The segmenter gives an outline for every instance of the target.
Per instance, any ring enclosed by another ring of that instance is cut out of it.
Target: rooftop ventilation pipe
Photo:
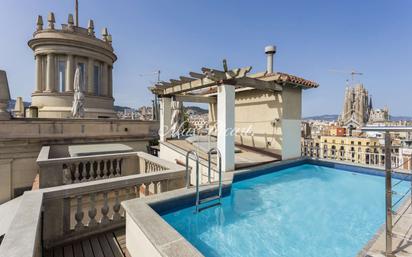
[[[272,45],[270,45],[265,47],[265,53],[267,57],[267,70],[265,70],[269,73],[273,73],[273,61],[274,55],[276,52],[276,46]]]

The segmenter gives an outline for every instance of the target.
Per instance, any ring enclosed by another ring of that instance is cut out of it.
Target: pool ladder
[[[220,151],[216,148],[211,148],[208,152],[208,184],[211,184],[211,155],[216,153],[218,158],[218,171],[219,177],[218,186],[218,194],[214,195],[201,199],[200,196],[199,185],[200,187],[199,178],[199,156],[194,150],[187,152],[186,157],[186,187],[189,188],[190,186],[190,177],[189,158],[192,153],[195,158],[196,164],[196,213],[208,208],[221,204],[222,190],[222,182],[221,159],[221,155]],[[219,202],[203,207],[200,206],[203,204],[218,200],[217,201]]]

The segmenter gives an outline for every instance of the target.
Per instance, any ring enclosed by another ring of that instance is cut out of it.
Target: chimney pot
[[[270,45],[265,47],[265,53],[267,57],[267,72],[269,73],[273,73],[273,61],[274,55],[276,52],[276,46],[272,45]]]

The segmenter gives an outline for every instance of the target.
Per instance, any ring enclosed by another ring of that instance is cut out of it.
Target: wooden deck
[[[86,238],[80,241],[73,242],[69,244],[55,247],[51,249],[45,251],[45,257],[129,257],[126,248],[125,234],[125,230],[123,227],[122,229],[108,232]]]
[[[281,160],[281,156],[272,152],[267,149],[262,149],[236,144],[236,147],[242,151],[235,154],[235,170],[261,165],[267,163],[279,161]],[[185,151],[196,150],[195,146],[183,139],[168,139],[167,142]],[[207,160],[207,154],[201,151],[198,152],[200,158]],[[214,155],[212,158],[212,164],[216,165],[216,158]]]

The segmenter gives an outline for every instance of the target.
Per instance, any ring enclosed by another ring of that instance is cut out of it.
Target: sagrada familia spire
[[[372,99],[369,95],[367,91],[361,83],[353,87],[347,87],[346,89],[344,102],[343,111],[339,119],[340,122],[343,126],[355,128],[360,127],[365,125],[369,120],[370,115],[373,109],[372,103]]]

